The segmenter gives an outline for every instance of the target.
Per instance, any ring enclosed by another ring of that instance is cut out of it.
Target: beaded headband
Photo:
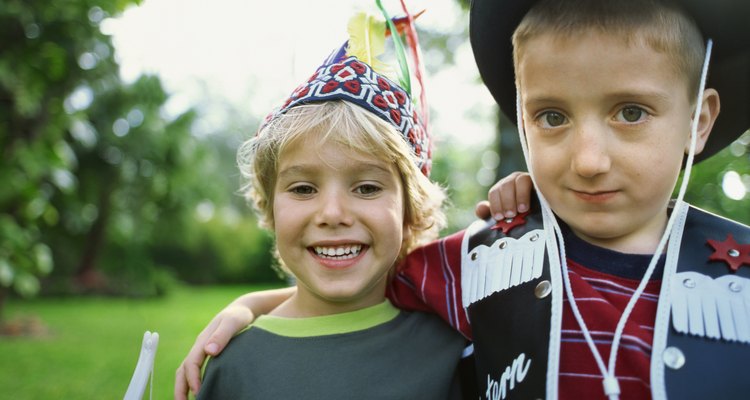
[[[360,14],[356,15],[349,24],[350,39],[332,53],[307,81],[298,86],[282,106],[267,116],[263,127],[295,106],[312,103],[338,100],[350,102],[372,113],[391,125],[400,133],[412,150],[416,165],[424,175],[429,176],[431,168],[432,143],[424,120],[420,117],[410,94],[410,83],[408,65],[403,54],[401,32],[406,31],[405,37],[418,72],[416,75],[421,87],[421,74],[419,70],[419,52],[413,25],[413,18],[404,7],[407,16],[392,20],[378,21],[371,17]],[[384,49],[385,37],[392,32],[399,32],[393,38],[401,69],[401,85],[374,69],[372,65],[383,64],[372,54],[359,54],[355,49],[364,47],[355,42],[360,36],[352,32],[358,29],[368,30],[366,36],[371,41],[365,46],[369,51],[372,47]],[[421,95],[423,114],[426,114],[426,105]],[[397,53],[400,48],[402,54]]]

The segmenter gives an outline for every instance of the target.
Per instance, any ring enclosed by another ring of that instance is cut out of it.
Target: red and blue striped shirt
[[[638,285],[652,255],[623,254],[592,245],[578,238],[566,229],[565,236],[571,285],[579,309],[606,366],[607,365],[614,332],[624,309]],[[471,328],[461,301],[461,243],[466,232],[462,231],[415,250],[401,264],[397,275],[388,289],[388,296],[398,307],[436,313],[466,337],[471,339]],[[653,329],[661,280],[652,278],[636,304],[626,324],[618,351],[615,373],[620,385],[622,400],[650,398],[650,361]],[[559,399],[604,399],[601,374],[568,303],[566,295],[563,305],[559,382]],[[653,276],[660,279],[663,268],[663,259]]]

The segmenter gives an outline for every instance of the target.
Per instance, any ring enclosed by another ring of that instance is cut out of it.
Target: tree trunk
[[[0,326],[2,326],[5,321],[5,309],[6,301],[8,294],[8,289],[3,287],[0,287]]]
[[[98,215],[87,235],[84,249],[74,282],[75,286],[84,291],[102,291],[107,289],[107,283],[103,275],[97,268],[97,261],[100,251],[106,242],[106,232],[110,219],[112,203],[111,198],[113,192],[116,186],[115,179],[111,179],[102,186],[99,197],[98,206]]]

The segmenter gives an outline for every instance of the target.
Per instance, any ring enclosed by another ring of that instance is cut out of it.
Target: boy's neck
[[[653,228],[636,235],[623,235],[605,238],[599,237],[594,237],[575,229],[574,227],[566,224],[572,234],[583,241],[595,246],[625,254],[631,254],[652,255],[655,251],[663,235],[667,224],[668,215],[666,212],[663,217],[658,221],[653,221]]]
[[[562,226],[568,260],[581,267],[601,273],[622,278],[634,280],[640,280],[648,268],[653,258],[653,254],[627,254],[593,245],[581,239],[571,232],[569,228]],[[663,254],[656,266],[651,279],[661,279],[665,258]]]
[[[338,314],[355,311],[374,306],[385,301],[385,292],[359,299],[350,301],[343,301],[339,302],[326,300],[304,292],[298,285],[298,289],[296,293],[273,310],[269,315],[288,318],[306,318]]]

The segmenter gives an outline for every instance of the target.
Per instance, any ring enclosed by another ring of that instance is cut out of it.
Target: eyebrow
[[[606,100],[630,99],[636,101],[643,101],[647,100],[651,102],[656,102],[659,104],[668,104],[671,100],[671,96],[668,95],[659,91],[647,90],[642,91],[623,91],[610,93],[605,96]],[[565,103],[568,101],[561,97],[543,95],[538,97],[533,96],[527,97],[525,103],[527,106],[536,107],[543,105]]]
[[[671,96],[662,92],[658,91],[651,91],[647,90],[645,91],[640,91],[630,92],[628,91],[616,92],[606,96],[609,99],[640,99],[654,101],[664,104],[665,103],[669,103],[671,100]]]
[[[314,174],[321,168],[315,164],[294,164],[277,172],[279,177]],[[378,171],[381,173],[390,175],[391,170],[383,164],[367,162],[356,162],[349,164],[346,168],[352,169],[354,173],[359,173],[372,171],[373,169]]]

